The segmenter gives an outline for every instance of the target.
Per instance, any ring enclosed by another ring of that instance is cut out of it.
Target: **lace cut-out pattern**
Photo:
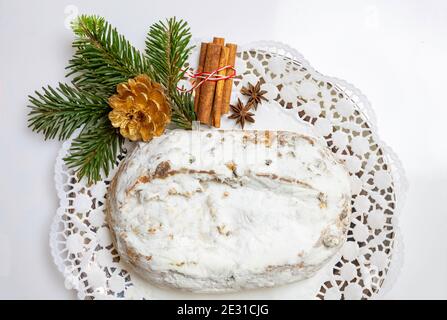
[[[405,176],[397,156],[377,136],[375,118],[368,101],[356,88],[341,80],[324,76],[314,70],[297,51],[282,44],[271,42],[258,42],[244,47],[239,51],[236,66],[238,75],[234,80],[232,100],[243,99],[239,92],[242,86],[260,81],[270,103],[289,112],[293,111],[298,120],[309,124],[314,134],[323,139],[335,155],[344,162],[351,175],[352,193],[352,218],[347,240],[327,280],[322,283],[319,290],[308,297],[320,299],[368,299],[377,297],[389,288],[397,274],[402,258],[402,249],[396,217],[402,205],[406,187]],[[50,239],[51,252],[58,269],[64,274],[66,287],[76,289],[80,299],[149,298],[145,294],[140,281],[134,281],[131,273],[127,271],[113,245],[103,211],[107,189],[115,170],[106,179],[91,186],[77,179],[75,173],[64,165],[63,159],[67,154],[71,140],[67,140],[63,145],[56,161],[55,172],[55,181],[60,204],[51,228]],[[116,161],[120,162],[125,156],[125,152]]]

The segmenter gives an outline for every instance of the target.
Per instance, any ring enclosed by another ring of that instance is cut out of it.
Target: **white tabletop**
[[[405,208],[399,219],[405,247],[405,261],[399,278],[385,298],[393,299],[432,298],[447,298],[447,243],[445,236],[447,228],[447,144],[443,130],[446,126],[447,106],[444,99],[447,68],[447,2],[442,0],[420,1],[416,0],[386,1],[307,1],[285,0],[226,1],[227,7],[220,13],[215,1],[137,1],[131,4],[121,1],[0,1],[0,180],[0,298],[74,299],[76,294],[65,289],[63,278],[53,264],[48,245],[50,223],[58,205],[53,180],[53,165],[60,143],[56,141],[45,142],[26,127],[27,95],[44,85],[64,81],[65,67],[72,53],[70,45],[73,38],[65,23],[77,12],[102,14],[138,47],[143,48],[148,26],[157,20],[176,15],[190,22],[194,37],[223,36],[233,42],[242,43],[258,40],[277,40],[295,47],[323,74],[339,77],[353,83],[367,95],[377,114],[380,135],[399,155],[407,171],[410,187]]]

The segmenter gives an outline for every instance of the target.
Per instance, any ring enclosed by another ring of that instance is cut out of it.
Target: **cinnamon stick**
[[[201,46],[200,50],[199,63],[197,71],[198,73],[203,72],[203,67],[204,69],[206,55],[207,49],[207,43],[202,43]],[[201,87],[200,86],[195,89],[194,104],[194,110],[197,114],[198,110],[199,103],[200,91]],[[200,82],[202,80],[197,78],[196,82]]]
[[[203,83],[200,93],[198,108],[198,118],[200,122],[206,124],[211,125],[211,114],[213,103],[216,84],[214,81],[207,81]],[[218,68],[221,50],[222,46],[214,43],[208,43],[207,48],[206,57],[203,72],[211,73]]]
[[[214,37],[213,39],[213,43],[216,44],[220,44],[218,45],[224,46],[225,40],[224,38],[218,37]]]
[[[225,114],[229,112],[230,101],[233,82],[233,79],[229,79],[225,80],[223,97],[222,108],[222,114]],[[226,46],[229,50],[227,65],[235,66],[237,47],[237,45],[228,43]],[[232,74],[234,71],[230,69],[227,69],[226,75],[228,76]]]
[[[214,99],[212,113],[212,125],[215,127],[220,128],[220,123],[222,111],[222,106],[225,80],[221,80],[217,82],[216,86]],[[229,51],[229,48],[221,46],[221,51],[218,68],[224,67],[227,63]],[[218,75],[226,75],[226,70],[218,71]]]

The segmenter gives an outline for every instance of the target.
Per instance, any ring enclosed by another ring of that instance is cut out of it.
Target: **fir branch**
[[[196,120],[196,115],[194,111],[194,98],[191,93],[181,93],[176,90],[171,97],[171,103],[172,111],[171,120],[177,127],[189,130],[192,128],[192,122]]]
[[[192,49],[189,45],[191,35],[186,22],[172,18],[164,22],[160,22],[152,26],[146,39],[146,55],[144,56],[110,25],[102,17],[81,15],[72,26],[77,37],[72,44],[76,51],[67,68],[71,71],[66,76],[73,76],[73,86],[61,84],[55,89],[49,86],[29,97],[31,111],[29,112],[28,125],[34,131],[43,133],[46,139],[57,138],[61,140],[69,138],[77,128],[83,127],[81,133],[72,142],[70,153],[64,160],[69,167],[76,170],[79,178],[86,177],[90,183],[101,179],[101,173],[108,175],[116,163],[116,159],[122,148],[124,139],[111,124],[108,118],[110,110],[107,100],[116,90],[116,85],[145,72],[153,80],[163,84],[172,107],[172,122],[181,128],[190,129],[195,117],[193,96],[189,93],[179,93],[176,88],[178,82],[184,75],[183,67]]]
[[[66,76],[74,76],[73,82],[78,86],[83,89],[89,90],[106,97],[114,93],[118,83],[124,82],[137,75],[147,72],[148,67],[147,62],[141,53],[136,49],[102,17],[86,15],[81,15],[75,21],[72,26],[74,32],[77,37],[73,42],[73,46],[76,50],[74,55],[67,68],[71,70]]]
[[[54,89],[50,86],[42,88],[43,93],[36,91],[34,96],[29,96],[30,106],[31,110],[28,115],[28,125],[33,131],[44,134],[45,139],[55,139],[64,140],[70,137],[75,130],[83,125],[87,125],[94,123],[103,118],[107,118],[107,115],[110,109],[105,99],[90,93],[68,85],[60,83],[58,87]]]
[[[85,127],[77,138],[73,140],[70,150],[70,155],[63,159],[69,168],[74,168],[77,172],[79,179],[86,177],[89,183],[95,182],[100,180],[102,171],[107,176],[112,168],[116,165],[117,157],[122,150],[122,146],[124,141],[123,137],[119,134],[118,130],[113,127],[106,117],[96,123]]]
[[[190,30],[186,22],[182,20],[178,20],[174,17],[169,19],[165,22],[160,21],[151,26],[146,39],[146,57],[151,67],[149,76],[150,75],[152,79],[162,84],[166,89],[169,96],[175,93],[177,84],[184,74],[183,68],[193,47],[189,46],[189,42],[191,38]]]

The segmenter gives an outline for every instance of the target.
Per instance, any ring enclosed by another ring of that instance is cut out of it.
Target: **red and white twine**
[[[203,84],[207,81],[211,81],[216,82],[218,81],[230,79],[235,77],[236,75],[236,71],[234,67],[230,65],[229,65],[218,68],[210,73],[206,72],[203,72],[193,73],[187,70],[186,69],[185,74],[188,78],[193,79],[201,79],[201,81],[196,81],[193,86],[189,89],[186,89],[177,87],[178,90],[182,92],[190,92],[194,90]],[[218,74],[219,72],[224,70],[228,70],[229,69],[233,71],[230,75],[220,75]]]

